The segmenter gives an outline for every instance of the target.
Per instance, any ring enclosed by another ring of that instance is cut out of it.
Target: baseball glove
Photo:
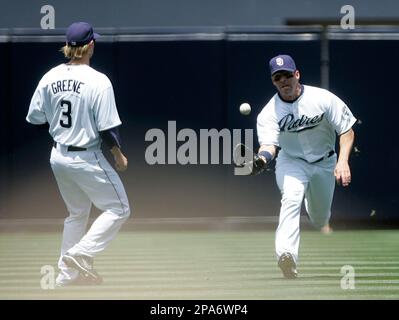
[[[245,144],[240,143],[235,147],[234,152],[234,163],[237,168],[243,168],[247,169],[245,175],[249,175],[254,176],[259,174],[263,172],[267,167],[267,163],[258,155],[254,153],[251,149],[244,145]]]
[[[252,170],[251,175],[257,175],[263,172],[267,167],[267,163],[261,158],[256,154],[255,153],[253,159],[250,164],[251,166],[252,164]]]

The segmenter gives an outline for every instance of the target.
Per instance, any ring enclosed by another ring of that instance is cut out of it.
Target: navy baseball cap
[[[83,46],[87,44],[91,41],[97,39],[100,35],[96,33],[95,34],[92,27],[89,23],[83,22],[75,22],[69,26],[66,32],[66,41],[68,46],[76,47]]]
[[[288,55],[279,55],[277,56],[272,58],[269,63],[271,75],[279,71],[286,71],[293,72],[297,71],[295,63],[292,57]]]

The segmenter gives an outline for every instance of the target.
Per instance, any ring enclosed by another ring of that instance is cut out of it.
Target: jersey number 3
[[[67,100],[61,100],[60,104],[62,109],[66,109],[66,111],[63,111],[62,114],[65,118],[60,120],[60,125],[65,128],[69,128],[72,126],[71,107],[71,102]]]

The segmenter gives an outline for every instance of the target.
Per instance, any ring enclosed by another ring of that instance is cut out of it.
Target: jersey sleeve
[[[331,99],[328,110],[327,114],[330,122],[333,127],[338,135],[340,135],[350,130],[352,126],[356,123],[357,119],[353,115],[351,111],[345,103],[338,97],[331,93]]]
[[[37,89],[35,91],[32,97],[26,119],[26,121],[32,124],[40,125],[43,124],[47,123],[46,114],[45,116],[44,107],[44,103],[43,98],[41,93],[40,84]]]
[[[112,149],[112,147],[116,146],[119,148],[121,148],[121,141],[119,132],[118,127],[116,127],[104,131],[100,131],[100,135],[102,139],[106,144],[108,147]]]
[[[97,95],[93,108],[95,120],[98,131],[103,131],[121,125],[121,121],[119,117],[117,109],[112,85],[111,85],[104,89]]]
[[[257,133],[258,137],[259,145],[270,145],[279,146],[279,142],[278,139],[280,130],[278,124],[277,118],[273,113],[270,106],[266,105],[266,106],[258,116],[257,119]]]

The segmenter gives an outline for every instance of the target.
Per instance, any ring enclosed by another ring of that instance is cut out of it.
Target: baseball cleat
[[[296,264],[291,254],[287,252],[281,255],[279,259],[278,264],[279,268],[282,270],[284,277],[289,279],[293,279],[297,278],[298,274],[297,270],[296,269]]]
[[[89,276],[79,273],[78,277],[77,277],[74,279],[69,280],[65,281],[56,281],[56,287],[76,286],[88,286],[97,285],[101,284],[101,282]]]
[[[67,253],[63,256],[62,260],[68,267],[73,268],[78,270],[83,278],[86,282],[90,281],[94,284],[102,284],[102,277],[94,270],[93,265],[93,258],[86,255],[72,255]]]

